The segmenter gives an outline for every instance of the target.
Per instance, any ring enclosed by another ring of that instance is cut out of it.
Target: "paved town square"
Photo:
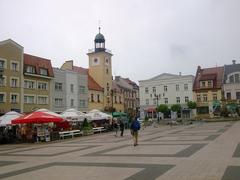
[[[55,179],[62,180],[79,179],[98,180],[115,179],[148,180],[152,179],[167,180],[167,179],[196,180],[204,179],[205,180],[231,180],[240,178],[240,122],[217,122],[215,123],[197,123],[190,125],[179,125],[175,126],[161,125],[158,127],[154,126],[150,126],[140,130],[139,145],[134,147],[129,130],[125,131],[124,137],[115,137],[113,132],[97,134],[47,143],[0,145],[0,179]]]

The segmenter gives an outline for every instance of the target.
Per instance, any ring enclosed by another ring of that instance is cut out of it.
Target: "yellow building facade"
[[[9,111],[13,111],[22,112],[23,107],[23,103],[22,99],[23,89],[22,85],[23,81],[23,47],[18,44],[12,40],[10,39],[5,41],[0,42],[0,77],[0,114],[3,114]]]

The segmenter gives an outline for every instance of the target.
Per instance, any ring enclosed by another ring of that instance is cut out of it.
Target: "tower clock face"
[[[99,59],[95,57],[92,59],[92,65],[99,65],[100,63]]]

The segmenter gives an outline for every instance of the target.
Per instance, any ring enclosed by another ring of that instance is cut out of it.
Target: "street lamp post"
[[[157,111],[158,105],[159,95],[155,94],[154,95],[157,101],[157,105],[156,109],[157,113],[157,120],[159,124],[160,119],[159,118],[159,114],[158,109]]]

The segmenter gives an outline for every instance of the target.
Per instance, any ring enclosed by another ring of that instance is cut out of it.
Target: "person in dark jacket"
[[[131,124],[130,128],[132,136],[133,136],[134,146],[137,146],[138,144],[138,132],[140,129],[140,124],[138,120],[137,121],[137,117],[135,117]]]
[[[123,137],[124,128],[124,124],[122,120],[120,121],[120,125],[121,137]]]

